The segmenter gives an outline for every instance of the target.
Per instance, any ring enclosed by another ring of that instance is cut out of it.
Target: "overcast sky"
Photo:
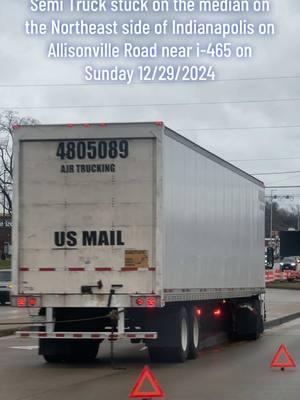
[[[29,17],[28,0],[1,0],[0,27],[1,32],[0,85],[1,100],[0,107],[14,110],[19,107],[66,105],[101,105],[118,104],[235,101],[300,98],[300,0],[272,0],[273,12],[269,18],[276,23],[278,32],[274,37],[266,39],[252,38],[250,43],[255,46],[255,57],[248,62],[222,61],[217,65],[219,82],[188,84],[123,85],[113,86],[106,85],[74,86],[36,86],[20,87],[15,85],[28,85],[84,83],[79,60],[66,62],[49,60],[45,57],[46,47],[44,39],[32,39],[24,36],[24,20]],[[40,109],[18,110],[21,115],[30,115],[43,123],[96,122],[100,121],[117,122],[163,120],[166,125],[227,160],[264,159],[278,159],[271,161],[234,161],[233,163],[250,173],[300,170],[300,128],[238,129],[231,130],[227,128],[272,127],[291,125],[300,125],[299,101],[286,101],[284,102],[214,104],[204,105],[158,106],[131,108]],[[261,176],[266,185],[276,184],[289,185],[300,184],[300,174]],[[300,193],[295,188],[277,193]],[[246,80],[246,78],[271,78],[275,79]],[[209,130],[209,128],[225,128],[226,130]],[[294,204],[300,202],[300,198],[294,200]],[[6,88],[2,85],[13,85]]]

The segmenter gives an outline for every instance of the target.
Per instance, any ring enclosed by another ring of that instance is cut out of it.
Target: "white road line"
[[[144,351],[148,349],[148,348],[149,347],[145,346],[140,349],[138,350],[140,351]]]
[[[13,349],[29,350],[33,350],[38,349],[38,346],[13,346],[8,348]]]

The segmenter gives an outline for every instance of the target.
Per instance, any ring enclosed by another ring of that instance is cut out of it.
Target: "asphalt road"
[[[299,312],[300,310],[300,290],[276,289],[266,289],[265,301],[266,303],[267,320],[270,320],[282,317],[282,316]]]
[[[1,335],[1,330],[10,328],[17,327],[19,322],[23,323],[28,322],[29,322],[33,319],[30,318],[28,310],[24,309],[20,309],[11,307],[8,305],[4,305],[6,306],[0,306],[0,337]],[[12,323],[16,323],[16,325],[11,326]],[[6,325],[4,324],[9,323],[10,325]]]
[[[6,306],[0,306],[0,320],[7,320],[12,319],[23,318],[27,317],[28,313],[27,310],[23,309],[13,308],[15,307],[11,307],[8,305],[4,305]]]
[[[118,400],[127,399],[133,385],[144,365],[148,364],[161,385],[166,394],[166,399],[179,400],[298,400],[300,389],[300,319],[267,331],[263,337],[256,342],[241,342],[226,344],[200,352],[197,360],[188,361],[184,364],[149,364],[147,352],[142,345],[132,345],[126,342],[118,342],[116,364],[120,369],[113,370],[110,366],[108,345],[103,345],[96,363],[84,365],[48,365],[37,355],[36,342],[30,339],[17,339],[13,337],[0,338],[0,400]],[[284,343],[299,366],[296,370],[270,370],[269,364],[280,343]]]

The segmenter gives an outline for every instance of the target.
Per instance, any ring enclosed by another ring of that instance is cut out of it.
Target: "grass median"
[[[279,289],[287,289],[296,290],[300,290],[300,281],[298,280],[296,281],[287,281],[281,282],[279,281],[266,283],[266,287],[268,288]]]

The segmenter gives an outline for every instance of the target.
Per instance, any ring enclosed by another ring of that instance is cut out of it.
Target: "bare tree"
[[[0,194],[0,204],[2,204],[3,212],[12,215],[12,194],[13,172],[13,137],[19,127],[23,125],[33,125],[37,123],[37,121],[29,117],[20,117],[15,111],[5,111],[0,114],[0,192],[2,196]]]
[[[293,207],[290,209],[282,208],[278,203],[274,201],[272,208],[273,230],[277,231],[278,230],[288,230],[288,228],[293,228],[297,229],[298,210]],[[265,215],[265,237],[270,237],[270,220],[271,206],[270,202],[266,202]]]

